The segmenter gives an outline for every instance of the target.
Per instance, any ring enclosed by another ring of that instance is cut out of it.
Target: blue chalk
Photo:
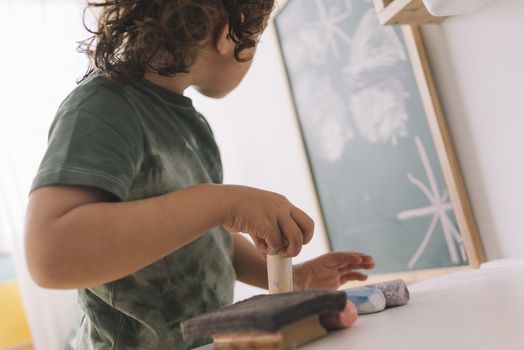
[[[360,287],[345,290],[346,295],[348,300],[349,300],[356,306],[358,314],[365,314],[378,312],[384,310],[386,306],[386,300],[384,295],[378,288]]]

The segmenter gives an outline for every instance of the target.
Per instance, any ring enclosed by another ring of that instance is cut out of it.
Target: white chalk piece
[[[268,288],[270,294],[290,292],[293,291],[292,264],[292,258],[283,258],[278,255],[267,255]]]
[[[373,313],[383,311],[386,307],[386,299],[383,293],[377,288],[358,287],[345,290],[346,295],[348,300],[352,302],[356,307],[357,311],[359,315]]]
[[[405,282],[400,279],[396,279],[373,284],[369,284],[364,287],[371,288],[376,288],[380,290],[384,295],[386,299],[386,308],[404,305],[408,303],[410,296],[409,291]]]

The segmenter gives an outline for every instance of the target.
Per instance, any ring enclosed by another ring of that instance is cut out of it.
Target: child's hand
[[[292,257],[298,255],[303,245],[308,243],[312,238],[314,227],[314,222],[309,216],[289,202],[286,197],[276,193],[243,186],[226,185],[228,189],[226,193],[226,203],[230,203],[223,225],[229,232],[243,232],[249,234],[253,240],[258,251],[263,255],[279,253],[283,257]]]
[[[335,252],[326,254],[314,259],[295,266],[293,268],[294,290],[301,290],[311,288],[319,288],[336,289],[345,283],[351,280],[356,280],[363,281],[367,279],[367,275],[356,271],[358,269],[372,269],[375,265],[372,257],[363,253],[349,252]]]

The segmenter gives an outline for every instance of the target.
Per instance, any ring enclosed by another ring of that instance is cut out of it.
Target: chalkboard
[[[373,255],[377,266],[374,273],[387,273],[468,265],[468,254],[446,183],[421,95],[403,36],[400,27],[380,25],[371,0],[290,0],[276,17],[275,22],[281,50],[328,237],[332,250],[362,251]]]

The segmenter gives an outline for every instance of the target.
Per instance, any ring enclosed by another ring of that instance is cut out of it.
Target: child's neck
[[[192,78],[191,73],[177,75],[173,77],[162,76],[157,73],[153,72],[146,72],[144,78],[149,81],[161,87],[173,92],[183,95],[185,89],[192,85]]]

